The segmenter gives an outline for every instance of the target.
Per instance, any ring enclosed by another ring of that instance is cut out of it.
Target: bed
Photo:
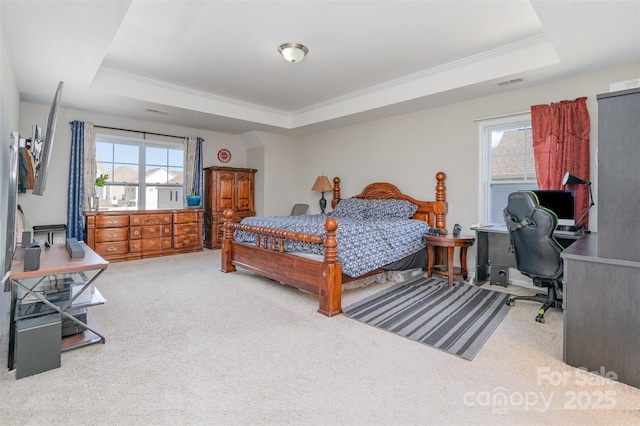
[[[394,265],[409,265],[411,258],[426,252],[421,238],[427,228],[437,228],[446,232],[447,203],[446,198],[445,173],[439,171],[436,175],[435,201],[421,201],[404,194],[393,184],[382,182],[373,183],[366,186],[361,193],[350,198],[341,199],[340,178],[334,178],[332,206],[334,210],[328,215],[311,215],[307,217],[283,217],[246,218],[239,223],[233,221],[233,210],[225,209],[221,255],[221,272],[235,272],[238,267],[283,283],[318,295],[320,313],[330,317],[341,313],[342,284],[387,270],[393,270]],[[348,263],[347,252],[360,251],[374,253],[380,250],[370,245],[384,241],[400,250],[405,245],[413,246],[412,253],[388,263],[383,260],[377,260],[377,264],[365,266],[355,266]],[[370,199],[373,206],[384,205],[379,214],[372,213],[371,205],[366,206],[368,213],[354,213]],[[411,231],[394,232],[394,226],[405,226],[399,222],[411,222]],[[402,233],[412,234],[410,242],[396,242],[396,236]],[[408,207],[413,214],[406,219],[393,217],[400,209],[405,215]],[[347,232],[359,235],[359,243],[350,242],[346,237]],[[296,227],[300,220],[307,225],[300,228]],[[353,244],[361,244],[359,250],[353,250]],[[317,220],[321,220],[322,229],[318,229]],[[340,215],[341,210],[345,215],[355,215],[349,218]],[[389,219],[387,208],[392,205]],[[418,247],[415,242],[416,238],[421,240]],[[352,228],[356,223],[363,228]],[[342,261],[347,273],[343,273]],[[351,243],[351,251],[346,248]],[[389,238],[390,232],[395,238]]]

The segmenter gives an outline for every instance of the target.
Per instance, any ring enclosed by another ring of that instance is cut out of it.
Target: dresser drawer
[[[173,247],[178,248],[193,247],[198,245],[198,238],[196,234],[192,234],[190,235],[186,235],[174,236],[173,241]]]
[[[129,215],[122,215],[120,216],[96,216],[96,227],[99,228],[126,227],[129,226]]]
[[[141,227],[137,226],[134,226],[130,228],[129,233],[129,239],[132,240],[137,240],[141,238],[142,234]]]
[[[153,238],[149,239],[144,239],[140,240],[141,247],[140,248],[142,252],[162,250],[171,248],[172,242],[170,238]]]
[[[142,248],[142,243],[140,239],[136,239],[138,240],[133,240],[129,241],[129,249],[130,253],[140,253]]]
[[[177,224],[173,225],[173,232],[174,236],[177,236],[197,233],[198,225],[195,223],[183,223],[181,224]]]
[[[145,239],[150,238],[163,237],[167,237],[171,236],[171,232],[172,230],[171,226],[165,225],[149,225],[147,226],[141,226],[140,229],[141,238]]]
[[[129,244],[127,241],[120,241],[122,242],[99,243],[95,243],[95,252],[102,256],[108,256],[118,254],[123,254],[128,252],[128,248]]]
[[[172,224],[172,213],[167,213],[165,214],[153,214],[135,215],[131,215],[131,226],[150,225]]]
[[[177,212],[179,213],[174,213],[174,223],[177,224],[195,222],[197,222],[198,218],[198,217],[197,213],[193,212]]]
[[[123,241],[127,240],[129,231],[128,228],[122,227],[124,228],[105,228],[96,230],[96,243]]]

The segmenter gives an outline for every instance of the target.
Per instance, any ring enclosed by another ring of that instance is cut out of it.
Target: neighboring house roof
[[[521,179],[525,173],[525,167],[527,172],[527,177],[535,179],[535,167],[533,151],[531,144],[527,146],[526,155],[523,147],[522,132],[516,131],[505,131],[499,145],[492,149],[491,158],[491,178],[502,180]],[[531,141],[531,131],[528,129],[528,140]]]
[[[156,183],[162,183],[181,184],[183,181],[183,172],[169,171],[165,168],[159,167],[148,170],[145,174],[147,178],[147,182]],[[130,167],[126,166],[120,166],[111,171],[98,170],[98,173],[107,173],[113,181],[120,182],[138,182],[138,172]]]

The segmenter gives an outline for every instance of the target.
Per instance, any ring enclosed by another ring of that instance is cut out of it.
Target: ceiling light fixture
[[[278,50],[287,61],[294,63],[302,61],[308,52],[308,48],[302,44],[296,43],[285,43],[279,46]]]

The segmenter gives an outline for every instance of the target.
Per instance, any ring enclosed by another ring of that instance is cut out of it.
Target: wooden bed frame
[[[341,273],[341,265],[337,262],[338,254],[338,242],[336,236],[338,221],[330,215],[325,221],[326,236],[249,225],[233,222],[233,210],[227,209],[224,213],[221,265],[221,272],[233,272],[239,267],[288,285],[317,294],[319,298],[319,312],[330,317],[342,313],[341,301],[342,283],[363,277],[352,278]],[[426,221],[431,227],[446,229],[445,219],[448,208],[446,198],[445,173],[439,171],[436,175],[436,188],[435,201],[420,201],[401,193],[399,189],[390,183],[378,182],[366,186],[363,191],[353,198],[372,199],[400,199],[409,201],[419,206],[413,218]],[[284,252],[281,242],[285,239],[324,245],[324,260],[319,261]],[[255,245],[240,243],[233,239],[233,230],[242,230],[257,233]],[[340,178],[334,178],[332,208],[341,200],[340,188]],[[271,238],[263,238],[263,244],[260,243],[260,236],[267,236]],[[377,270],[365,276],[381,272]]]

